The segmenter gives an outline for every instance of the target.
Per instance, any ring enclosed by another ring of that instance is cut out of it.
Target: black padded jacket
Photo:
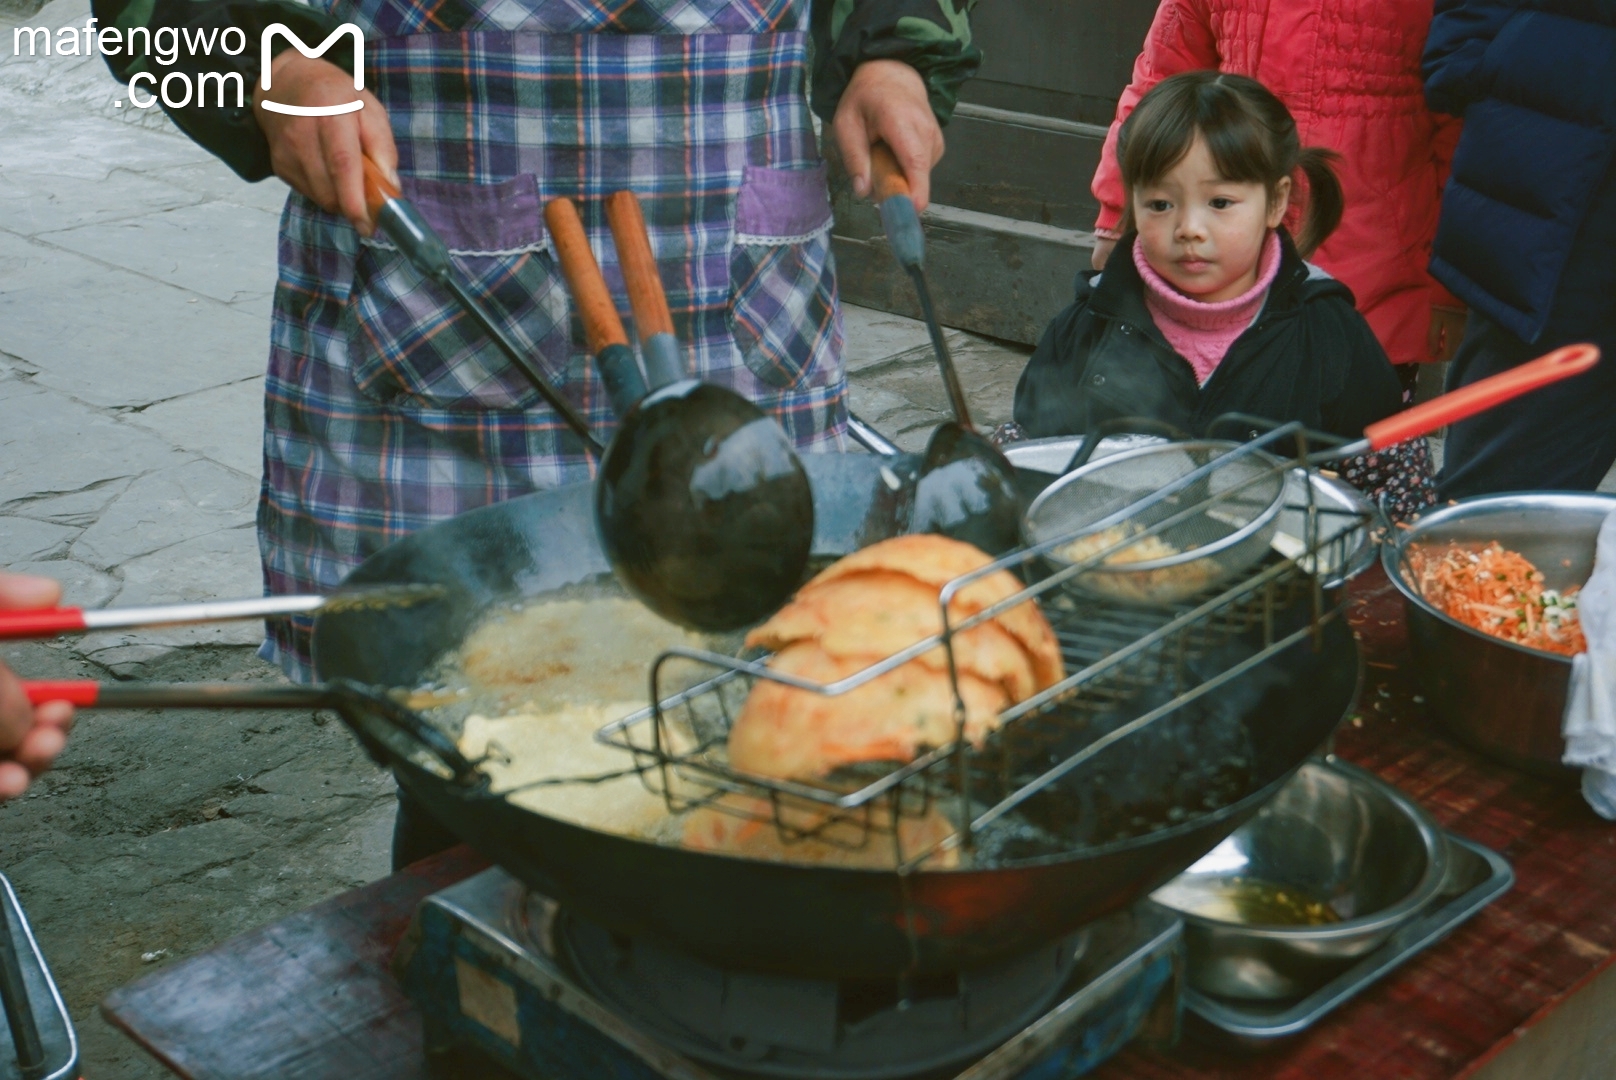
[[[1080,274],[1074,301],[1050,323],[1020,378],[1015,395],[1014,419],[1027,437],[1080,434],[1107,420],[1141,416],[1162,421],[1192,435],[1205,435],[1211,422],[1224,413],[1243,412],[1281,422],[1298,420],[1312,428],[1356,438],[1368,424],[1397,412],[1401,405],[1400,382],[1362,315],[1358,314],[1349,288],[1302,260],[1289,236],[1281,229],[1282,257],[1276,280],[1258,317],[1236,340],[1204,386],[1199,385],[1190,363],[1170,346],[1145,307],[1144,284],[1132,260],[1133,234],[1119,241],[1103,274]],[[1220,429],[1218,435],[1250,438],[1250,430]]]

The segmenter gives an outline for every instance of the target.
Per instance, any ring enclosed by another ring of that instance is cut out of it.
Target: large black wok
[[[621,932],[647,935],[711,961],[748,969],[832,977],[877,976],[967,968],[1024,951],[1135,900],[1180,872],[1247,819],[1326,738],[1356,697],[1357,648],[1340,619],[1329,623],[1318,652],[1306,641],[1265,663],[1243,687],[1232,685],[1219,694],[1248,695],[1244,718],[1256,750],[1250,794],[1214,813],[1156,833],[1062,856],[1022,860],[996,869],[898,873],[755,861],[631,840],[567,824],[488,796],[475,797],[408,761],[394,766],[400,784],[454,832],[516,876],[592,920]],[[313,636],[319,675],[389,686],[414,686],[437,657],[458,644],[487,605],[571,585],[610,572],[595,536],[590,485],[576,485],[471,512],[394,544],[359,567],[347,583],[420,582],[447,585],[448,599],[405,609],[351,610],[319,617]],[[896,532],[903,487],[882,476],[882,460],[868,455],[805,456],[815,495],[815,554],[840,554]]]

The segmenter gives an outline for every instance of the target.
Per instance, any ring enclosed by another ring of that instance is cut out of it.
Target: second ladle
[[[1019,544],[1022,507],[1014,470],[1002,452],[972,426],[962,387],[931,299],[924,272],[924,237],[906,180],[889,148],[880,143],[871,148],[874,185],[884,229],[895,258],[913,280],[955,420],[941,424],[931,436],[922,462],[910,528],[912,532],[934,532],[968,542],[995,556]]]
[[[753,404],[727,388],[686,378],[659,386],[656,380],[680,373],[661,363],[650,365],[653,385],[640,401],[621,391],[612,398],[620,423],[601,463],[596,492],[596,523],[602,546],[619,580],[647,606],[672,621],[703,631],[726,631],[753,624],[781,606],[802,581],[813,541],[813,501],[807,475],[782,427]],[[620,320],[572,202],[557,198],[546,207],[545,217],[563,271],[608,387],[632,388],[637,380],[608,369],[634,364]],[[671,334],[672,327],[637,201],[618,195],[612,212],[614,236],[642,338]]]

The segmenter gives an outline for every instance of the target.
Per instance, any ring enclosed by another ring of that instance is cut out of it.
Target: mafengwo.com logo
[[[203,29],[163,27],[97,28],[98,19],[90,17],[83,27],[18,27],[13,29],[13,56],[42,56],[122,55],[147,57],[161,68],[172,68],[183,54],[192,57],[220,55],[240,56],[248,48],[246,33],[237,27]],[[134,107],[145,110],[159,103],[171,109],[206,105],[212,89],[217,107],[246,108],[248,93],[240,71],[202,71],[194,77],[187,70],[170,70],[160,74],[151,70],[135,73],[128,82],[128,99]],[[319,58],[345,37],[352,39],[355,92],[363,90],[363,34],[355,23],[342,23],[317,46],[311,47],[286,25],[277,22],[264,29],[260,39],[261,85],[266,94],[272,91],[271,61],[276,40],[283,40],[307,58]],[[357,111],[363,107],[362,99],[329,106],[300,106],[264,100],[265,110],[297,116],[331,116]],[[114,102],[114,107],[123,107],[122,99]]]

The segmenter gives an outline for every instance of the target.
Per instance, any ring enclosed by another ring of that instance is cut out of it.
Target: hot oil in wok
[[[435,670],[415,702],[460,739],[463,751],[482,764],[497,790],[525,808],[586,827],[661,843],[688,843],[687,828],[712,828],[713,814],[695,821],[690,813],[670,814],[666,802],[641,779],[631,754],[595,740],[599,728],[647,706],[651,663],[673,645],[734,652],[740,640],[695,634],[664,621],[608,581],[493,611]],[[1236,704],[1180,711],[1110,749],[980,833],[968,854],[947,853],[931,865],[984,867],[1025,858],[1063,854],[1165,829],[1235,802],[1250,790],[1250,744]],[[973,817],[1019,784],[1154,704],[1149,693],[1102,714],[1064,709],[1023,720],[994,740],[995,749],[974,759],[969,800]],[[774,841],[772,823],[753,830],[745,855],[826,865],[893,866],[897,856],[888,816],[885,829],[849,839],[860,827],[844,821],[825,830],[829,841]],[[955,817],[957,800],[941,790],[925,814],[945,824]],[[714,671],[676,664],[666,694]],[[722,743],[722,724],[695,716],[701,739]],[[919,819],[899,832],[935,842],[939,830]],[[737,682],[728,702],[733,711],[744,688]]]

